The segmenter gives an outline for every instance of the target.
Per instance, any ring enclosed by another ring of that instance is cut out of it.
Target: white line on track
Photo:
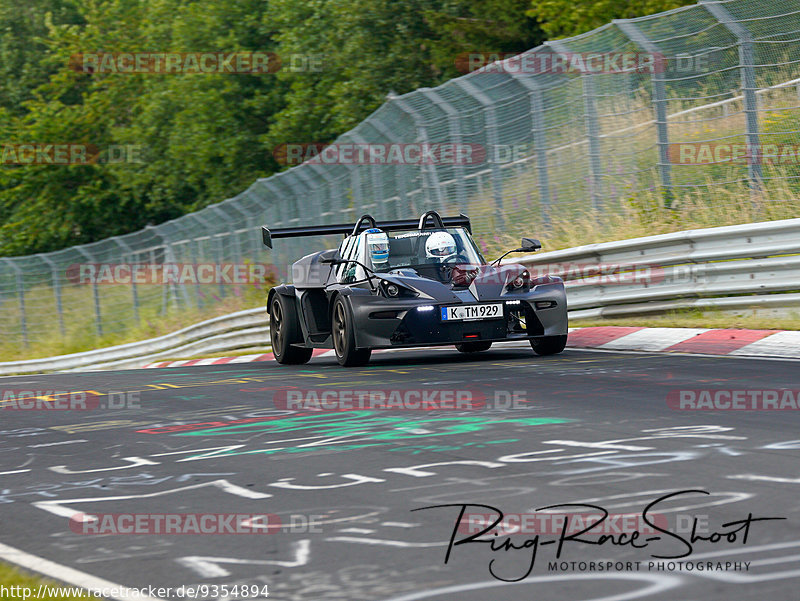
[[[118,601],[128,601],[135,599],[142,601],[166,601],[160,598],[135,594],[130,588],[80,571],[28,553],[10,546],[0,543],[0,558],[23,568],[40,573],[57,580],[92,591],[105,589],[109,591],[116,588],[119,594],[115,596],[109,594],[105,597]]]
[[[538,585],[544,582],[567,582],[571,584],[579,580],[601,580],[641,582],[649,585],[644,588],[623,593],[594,597],[584,601],[621,601],[640,598],[647,598],[674,588],[681,583],[681,579],[677,576],[657,574],[578,574],[530,576],[524,580],[517,582],[505,582],[497,580],[444,587],[425,591],[412,593],[392,598],[387,601],[419,601],[425,599],[441,598],[442,596],[504,586]]]

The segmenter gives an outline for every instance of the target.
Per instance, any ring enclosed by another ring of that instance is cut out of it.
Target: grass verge
[[[0,563],[0,584],[8,589],[12,587],[22,587],[16,590],[20,593],[13,596],[9,595],[8,598],[17,598],[21,600],[28,594],[28,599],[33,599],[42,586],[43,596],[38,598],[54,601],[73,601],[79,599],[101,599],[98,597],[90,596],[86,590],[81,597],[78,587],[65,586],[55,581],[24,572],[17,568],[8,564]]]

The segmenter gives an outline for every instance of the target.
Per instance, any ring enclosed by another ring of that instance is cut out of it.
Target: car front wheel
[[[529,341],[534,352],[539,355],[551,355],[561,353],[565,348],[567,341],[567,335],[559,335],[555,336],[548,336],[540,338],[532,339]]]
[[[354,327],[345,299],[340,296],[334,301],[332,324],[332,335],[335,353],[339,364],[346,367],[359,366],[365,365],[369,361],[371,354],[371,349],[357,349],[355,345],[355,334]]]
[[[292,300],[279,294],[275,294],[270,304],[269,310],[270,320],[270,335],[274,357],[279,364],[303,364],[309,361],[312,355],[312,349],[294,346],[291,344],[303,342],[295,306]]]

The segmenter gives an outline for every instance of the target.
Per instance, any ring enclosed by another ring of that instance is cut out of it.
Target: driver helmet
[[[441,231],[432,234],[427,238],[425,246],[426,253],[426,257],[440,263],[444,262],[449,258],[457,255],[457,249],[455,239],[450,233]]]
[[[389,239],[385,232],[377,228],[372,228],[366,231],[366,240],[368,252],[373,265],[378,267],[388,265],[389,253]]]

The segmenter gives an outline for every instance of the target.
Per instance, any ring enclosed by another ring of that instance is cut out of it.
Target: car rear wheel
[[[270,318],[270,335],[274,357],[279,364],[303,364],[309,361],[312,355],[312,349],[294,346],[292,344],[302,342],[302,336],[295,306],[291,300],[279,294],[275,294],[271,302],[269,310]]]
[[[565,348],[567,341],[567,335],[559,335],[555,336],[548,336],[540,338],[532,339],[529,341],[534,352],[539,355],[551,355],[561,353]]]
[[[344,299],[340,295],[333,304],[332,335],[335,351],[339,364],[346,367],[365,365],[369,361],[371,354],[371,349],[357,349],[355,345],[355,332],[351,317]]]
[[[482,341],[478,341],[474,342],[468,342],[456,344],[455,346],[458,351],[462,353],[473,353],[485,351],[489,349],[492,345],[492,342]]]

